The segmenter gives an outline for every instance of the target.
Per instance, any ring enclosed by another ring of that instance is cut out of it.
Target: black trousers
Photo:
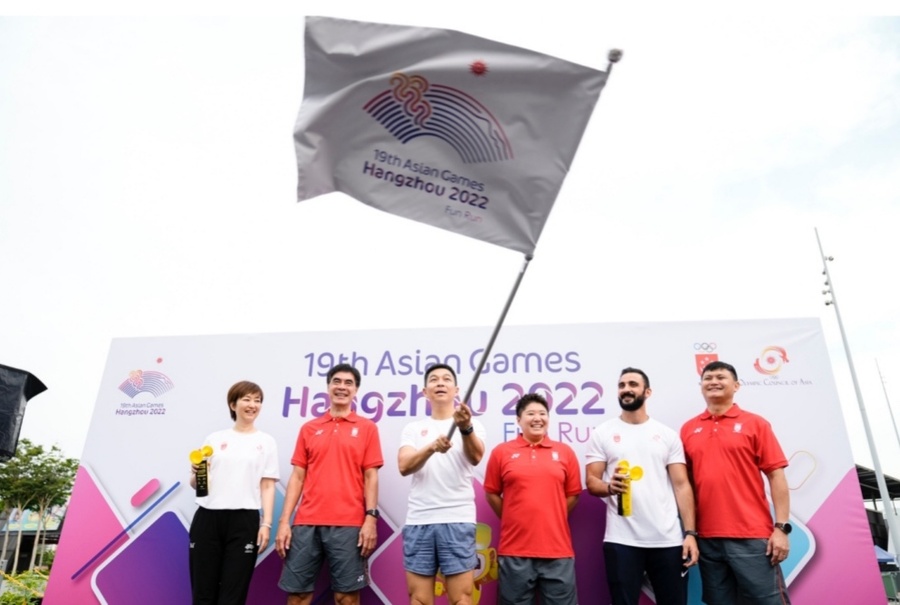
[[[259,529],[259,511],[244,509],[232,510],[213,510],[199,507],[195,513],[189,531],[190,541],[189,562],[193,601],[193,605],[244,605],[246,600],[257,557],[257,537]]]

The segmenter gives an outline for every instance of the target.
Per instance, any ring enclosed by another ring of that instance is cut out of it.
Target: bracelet
[[[466,436],[471,435],[474,431],[474,426],[470,425],[467,429],[459,428],[461,435]]]
[[[688,536],[692,536],[696,538],[699,536],[698,532],[694,530],[684,530],[683,534],[685,538]]]
[[[273,528],[272,527],[272,525],[268,523],[260,523],[261,528],[262,527],[265,527],[269,529]]]

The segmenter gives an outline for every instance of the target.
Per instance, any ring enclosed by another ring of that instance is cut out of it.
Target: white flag
[[[381,210],[526,253],[533,252],[608,74],[535,52],[454,31],[370,23],[319,17],[306,17],[306,67],[304,97],[295,128],[295,146],[299,165],[298,201],[338,190]]]

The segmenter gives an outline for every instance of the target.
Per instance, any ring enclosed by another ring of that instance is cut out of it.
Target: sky
[[[746,12],[699,4],[677,10],[652,3],[630,13],[606,2],[587,15],[581,3],[562,0],[542,11],[468,0],[450,4],[348,1],[173,3],[47,2],[36,13],[29,3],[0,1],[0,314],[0,363],[30,370],[50,388],[28,404],[21,435],[80,457],[111,340],[128,337],[494,325],[523,261],[521,254],[379,212],[338,193],[297,204],[292,130],[303,94],[303,18],[306,14],[460,30],[604,70],[609,48],[625,51],[604,90],[508,316],[506,325],[719,320],[813,317],[821,320],[856,463],[873,464],[833,305],[827,307],[816,229],[823,244],[865,405],[884,472],[900,478],[900,443],[890,411],[900,415],[900,304],[895,283],[900,196],[900,18],[881,16],[888,3],[863,3],[850,15],[830,3]]]

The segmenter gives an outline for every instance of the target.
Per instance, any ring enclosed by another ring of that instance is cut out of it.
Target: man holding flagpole
[[[459,391],[455,370],[447,364],[435,364],[426,371],[423,394],[431,405],[431,417],[409,423],[402,432],[398,463],[401,476],[412,475],[406,524],[403,529],[404,564],[411,605],[430,605],[434,603],[435,577],[439,569],[443,575],[449,601],[453,605],[471,605],[476,563],[476,511],[473,484],[473,470],[485,453],[485,429],[464,402],[454,409],[454,403]],[[452,425],[459,429],[451,439],[447,435]]]

